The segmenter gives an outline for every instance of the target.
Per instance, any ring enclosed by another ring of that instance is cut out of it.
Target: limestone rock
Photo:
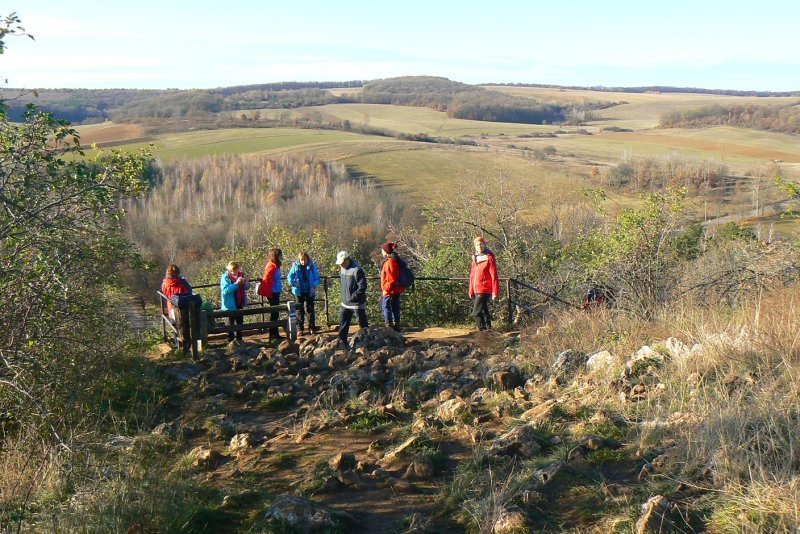
[[[527,514],[518,509],[511,508],[503,511],[493,525],[492,530],[492,534],[517,534],[529,531]]]
[[[190,458],[192,458],[194,466],[204,469],[215,469],[220,463],[222,459],[222,455],[218,451],[202,446],[198,446],[191,450],[189,454]]]
[[[417,453],[414,457],[411,463],[408,467],[403,478],[410,479],[423,480],[430,479],[434,474],[434,466],[431,455],[427,453]]]
[[[455,397],[439,405],[436,411],[436,416],[444,422],[451,422],[457,418],[467,407],[466,402],[460,397]]]
[[[538,437],[534,429],[528,425],[521,425],[513,428],[502,435],[495,439],[489,450],[490,454],[496,456],[516,456],[527,459],[532,457],[541,452],[542,448],[538,441]]]
[[[316,532],[335,527],[338,519],[352,518],[346,513],[334,510],[326,506],[295,495],[285,495],[278,498],[269,508],[265,515],[265,520],[280,522],[289,527],[304,532]]]
[[[592,372],[605,372],[612,371],[616,364],[616,360],[612,354],[609,351],[606,350],[590,355],[585,364],[587,369]]]
[[[569,349],[560,353],[556,358],[552,366],[553,371],[561,375],[570,375],[582,367],[583,367],[586,361],[586,357],[582,354],[571,349]]]
[[[520,416],[520,418],[534,425],[539,425],[546,421],[553,413],[558,403],[556,399],[550,399],[524,412]]]
[[[410,448],[414,446],[418,441],[417,436],[413,436],[394,449],[386,454],[376,463],[382,468],[386,470],[405,469],[410,462]]]
[[[679,531],[675,521],[673,504],[667,499],[660,495],[649,498],[648,501],[642,505],[642,514],[635,526],[635,530],[636,534],[643,534]]]
[[[343,453],[339,453],[332,457],[328,462],[329,467],[335,471],[345,471],[354,469],[357,464],[356,458],[353,453],[345,452]]]
[[[241,433],[233,436],[230,441],[229,446],[229,451],[239,451],[251,448],[257,444],[256,439],[249,433]]]

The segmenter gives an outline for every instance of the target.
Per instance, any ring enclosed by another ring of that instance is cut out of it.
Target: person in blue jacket
[[[249,289],[250,285],[245,274],[241,269],[239,263],[232,261],[227,265],[226,271],[222,275],[220,280],[221,302],[221,310],[235,310],[244,309],[247,303],[247,289]],[[229,326],[240,325],[244,322],[243,317],[229,317]],[[242,331],[236,332],[229,332],[227,337],[230,342],[235,339],[242,340]]]
[[[304,334],[305,316],[307,311],[309,318],[309,328],[312,333],[316,333],[318,330],[316,325],[315,308],[315,299],[316,289],[320,282],[320,279],[317,267],[306,251],[300,252],[297,259],[291,266],[287,276],[287,279],[297,303],[298,324],[300,334]]]

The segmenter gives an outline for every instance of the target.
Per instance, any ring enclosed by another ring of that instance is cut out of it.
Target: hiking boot
[[[392,325],[392,329],[396,332],[400,333],[402,331],[400,325],[397,323],[396,323]]]
[[[319,327],[315,326],[311,326],[310,328],[310,332],[313,334],[315,334],[319,333],[321,329]]]

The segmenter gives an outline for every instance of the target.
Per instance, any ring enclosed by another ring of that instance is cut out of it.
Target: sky
[[[739,1],[673,0],[669,2],[561,0],[428,1],[294,0],[162,1],[8,0],[0,15],[15,11],[35,39],[7,38],[8,51],[0,57],[0,79],[6,79],[8,88],[205,88],[284,81],[327,81],[366,80],[408,75],[442,76],[465,83],[531,83],[590,86],[637,86],[660,85],[722,89],[782,91],[800,90],[800,1]]]

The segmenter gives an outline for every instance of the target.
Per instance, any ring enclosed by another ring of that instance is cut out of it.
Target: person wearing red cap
[[[381,306],[385,322],[385,326],[399,332],[400,330],[400,295],[405,292],[406,288],[400,283],[401,275],[400,259],[396,251],[398,244],[391,242],[387,242],[382,245],[381,250],[383,261],[381,268],[381,279],[382,297]]]
[[[473,299],[473,306],[471,314],[475,319],[479,330],[491,330],[491,316],[488,302],[497,300],[499,293],[499,282],[497,273],[495,256],[487,247],[484,237],[479,236],[474,239],[474,251],[469,279],[469,287],[468,291],[469,297]]]

